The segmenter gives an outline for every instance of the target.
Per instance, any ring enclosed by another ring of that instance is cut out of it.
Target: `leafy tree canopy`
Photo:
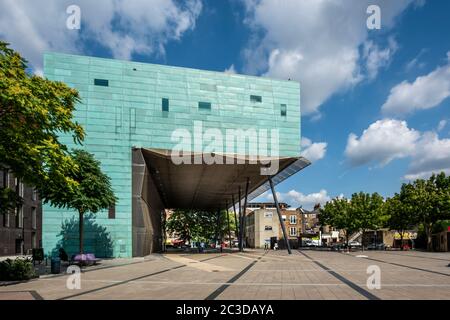
[[[215,238],[217,230],[217,212],[212,212],[196,210],[175,210],[167,220],[166,227],[168,232],[177,234],[176,235],[181,239],[185,241],[208,241]],[[229,219],[231,232],[235,229],[235,225],[234,214],[226,211],[220,211],[219,234],[219,238],[221,238],[228,235],[228,225],[227,214]]]
[[[22,58],[20,54],[9,48],[7,43],[0,41],[0,170],[8,169],[12,171],[16,177],[25,183],[36,187],[44,201],[50,201],[56,205],[66,204],[78,186],[78,182],[72,178],[77,167],[65,145],[61,143],[58,137],[61,133],[71,134],[76,143],[81,143],[84,138],[83,128],[72,119],[76,103],[80,101],[78,92],[61,82],[52,81],[26,73],[27,61]],[[4,209],[12,204],[7,205],[2,201]],[[7,194],[4,189],[1,194]]]

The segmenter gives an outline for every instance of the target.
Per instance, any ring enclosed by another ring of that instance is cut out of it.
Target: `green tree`
[[[67,202],[60,204],[59,207],[64,207],[77,210],[79,214],[80,253],[83,253],[83,215],[88,212],[95,213],[103,209],[107,209],[115,204],[116,198],[112,189],[109,177],[101,171],[100,162],[95,159],[93,155],[83,150],[73,150],[72,155],[72,159],[76,168],[73,175],[69,177],[75,181],[77,186],[71,194]]]
[[[346,241],[348,247],[349,238],[352,233],[358,230],[359,227],[357,223],[356,218],[354,214],[355,211],[351,209],[351,204],[347,198],[343,197],[344,198],[336,198],[326,203],[324,207],[320,209],[319,222],[320,220],[321,225],[328,225],[343,231]]]
[[[433,174],[428,180],[418,179],[409,184],[410,193],[401,201],[406,205],[417,212],[418,221],[422,223],[427,239],[427,250],[431,251],[433,250],[432,241],[432,233],[434,225],[439,221],[449,219],[450,217],[450,177],[447,177],[443,172],[437,175]]]
[[[174,233],[182,240],[187,242],[196,241],[208,241],[214,239],[217,232],[220,240],[224,235],[228,234],[228,226],[227,213],[224,209],[220,213],[220,217],[219,228],[217,228],[217,212],[204,211],[200,210],[184,210],[178,209],[173,212],[171,216],[167,219],[166,226],[168,232]],[[230,220],[230,225],[232,231],[235,225],[234,216],[230,213],[228,213]]]
[[[414,227],[417,223],[417,212],[414,207],[413,207],[404,200],[409,198],[412,190],[412,186],[407,184],[403,184],[401,188],[400,194],[396,194],[391,198],[387,199],[384,206],[384,210],[388,216],[387,225],[390,230],[394,230],[398,232],[400,236],[401,242],[401,250],[403,250],[404,232]]]
[[[66,146],[60,142],[58,137],[62,133],[70,134],[76,143],[81,143],[84,138],[84,132],[81,126],[73,120],[73,113],[76,103],[80,101],[78,92],[61,82],[52,81],[26,73],[27,61],[22,58],[20,54],[9,48],[7,43],[0,41],[0,170],[11,170],[15,176],[25,183],[36,187],[42,199],[60,205],[68,202],[78,186],[76,181],[72,179],[76,166]],[[11,195],[11,191],[3,187],[0,191],[1,202],[0,209],[3,213],[15,205],[17,199]]]
[[[350,210],[352,211],[351,215],[357,227],[361,231],[362,237],[362,247],[364,250],[365,243],[365,239],[364,235],[366,231],[371,230],[376,230],[383,226],[386,220],[387,220],[383,210],[383,204],[384,200],[382,196],[377,193],[370,194],[361,192],[352,195],[350,203]]]

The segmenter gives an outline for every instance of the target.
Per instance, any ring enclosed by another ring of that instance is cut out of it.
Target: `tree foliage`
[[[356,220],[355,223],[357,229],[361,231],[362,235],[368,230],[376,230],[382,227],[385,223],[387,219],[384,213],[383,208],[384,198],[377,193],[370,194],[361,192],[352,195],[349,205],[352,212],[352,216]],[[364,235],[362,238],[362,246],[364,249]]]
[[[351,209],[350,201],[347,198],[343,197],[341,198],[336,198],[326,203],[324,207],[320,211],[319,220],[322,225],[329,225],[337,229],[343,230],[344,232],[347,244],[349,236],[354,232],[358,230],[357,220],[355,215],[355,211]]]
[[[43,199],[57,205],[65,204],[70,200],[70,196],[77,187],[77,181],[72,179],[76,165],[65,145],[61,143],[58,137],[62,133],[70,134],[76,143],[81,143],[84,138],[83,128],[72,119],[76,103],[80,101],[78,92],[61,82],[52,81],[26,73],[27,61],[22,58],[20,54],[9,48],[7,43],[0,41],[0,170],[10,169],[22,182],[36,187]]]
[[[450,219],[450,179],[443,172],[438,175],[434,174],[427,180],[419,179],[412,182],[403,184],[399,193],[384,201],[382,196],[376,193],[370,194],[361,192],[353,194],[350,200],[343,198],[337,198],[327,203],[321,211],[319,218],[322,225],[328,225],[344,231],[348,240],[349,235],[356,231],[376,230],[385,226],[400,233],[402,241],[404,231],[416,227],[419,223],[427,235],[427,249],[432,251],[432,233],[435,225],[444,220]]]
[[[70,177],[78,185],[70,195],[67,202],[60,205],[60,207],[65,207],[77,210],[79,214],[80,238],[80,253],[83,253],[83,215],[88,212],[91,213],[96,213],[102,209],[106,209],[114,205],[117,200],[112,189],[109,177],[101,171],[100,162],[95,159],[93,155],[83,150],[73,150],[72,156],[76,169]]]
[[[401,200],[403,204],[407,206],[411,210],[415,210],[417,213],[417,222],[422,224],[427,238],[427,249],[432,251],[432,233],[434,225],[438,222],[442,220],[450,219],[450,177],[446,177],[445,173],[442,172],[437,175],[433,174],[428,180],[420,179],[416,180],[413,182],[402,186],[407,192]]]
[[[175,210],[167,220],[166,225],[167,231],[170,233],[175,233],[180,239],[188,242],[195,241],[209,241],[215,239],[217,231],[219,239],[228,235],[228,227],[227,214],[229,218],[231,233],[235,228],[234,214],[223,210],[220,213],[220,223],[219,221],[220,228],[217,230],[217,212],[213,212],[197,210]]]

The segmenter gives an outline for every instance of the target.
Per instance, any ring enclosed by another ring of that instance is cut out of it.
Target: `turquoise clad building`
[[[249,137],[265,130],[276,129],[279,137],[278,154],[271,153],[274,147],[269,146],[266,156],[276,156],[281,159],[280,172],[289,170],[300,157],[300,86],[298,82],[151,64],[47,52],[44,56],[44,76],[50,79],[64,82],[79,91],[82,101],[77,107],[74,118],[85,128],[86,138],[82,146],[75,145],[71,137],[63,136],[61,141],[71,148],[83,148],[92,153],[101,163],[103,171],[110,177],[118,201],[115,207],[92,215],[86,215],[85,236],[85,252],[93,252],[100,257],[122,257],[141,256],[159,250],[164,237],[161,228],[164,218],[164,208],[189,207],[213,208],[213,202],[223,209],[226,204],[222,191],[212,194],[212,187],[235,192],[251,176],[250,191],[260,193],[264,188],[264,182],[248,166],[241,169],[232,165],[223,170],[217,165],[207,169],[212,171],[205,175],[205,165],[196,166],[170,167],[167,151],[181,145],[193,153],[203,153],[206,142],[198,144],[193,137],[189,142],[173,139],[173,132],[180,129],[193,133],[197,125],[201,124],[202,130],[217,129],[225,134],[226,129],[250,130]],[[78,215],[73,211],[57,209],[45,204],[43,208],[43,246],[46,254],[62,246],[70,255],[78,250]],[[239,150],[237,146],[230,152],[239,155]],[[219,179],[213,183],[209,179],[214,176]],[[287,177],[300,169],[294,169]],[[303,159],[303,168],[308,162]]]

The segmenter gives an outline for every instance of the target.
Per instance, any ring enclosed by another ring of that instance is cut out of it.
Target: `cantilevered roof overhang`
[[[253,163],[246,157],[242,157],[235,155],[223,155],[223,164],[205,164],[202,160],[201,164],[195,164],[194,158],[202,155],[198,153],[189,153],[188,155],[191,159],[191,164],[175,164],[172,160],[170,150],[162,149],[141,149],[147,166],[166,208],[210,210],[224,209],[232,205],[232,193],[237,202],[239,186],[241,187],[241,200],[244,196],[247,179],[249,179],[249,193],[248,200],[253,199],[269,189],[268,175],[261,175],[261,170],[263,166],[261,162]],[[277,184],[301,170],[311,163],[303,157],[267,157],[263,160],[278,161],[279,171],[272,177],[273,183]],[[231,162],[234,164],[225,164]]]

